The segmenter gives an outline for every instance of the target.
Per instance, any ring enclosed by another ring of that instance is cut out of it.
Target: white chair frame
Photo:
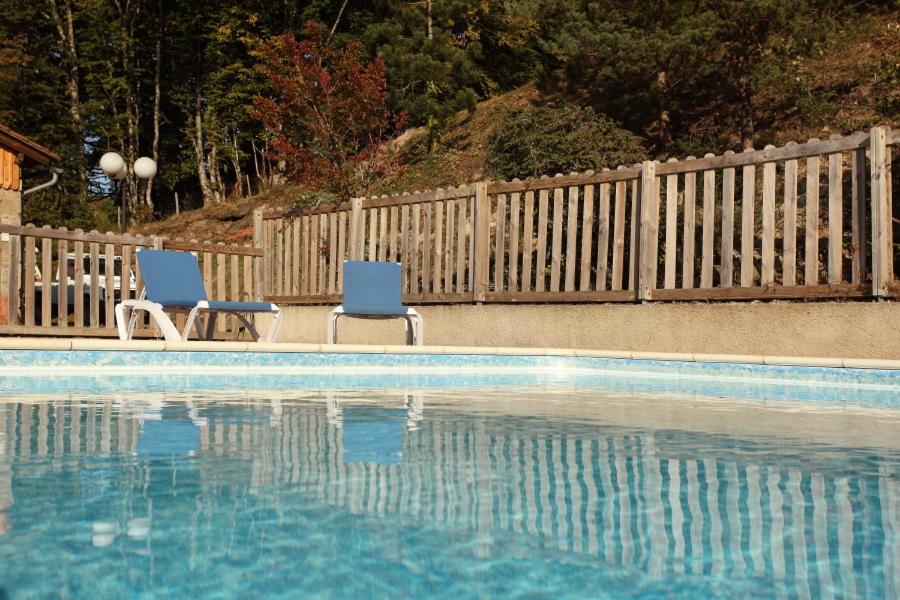
[[[283,313],[277,305],[270,304],[271,309],[270,314],[274,315],[273,321],[265,337],[261,337],[253,323],[243,312],[218,309],[210,309],[208,301],[200,301],[192,308],[165,307],[161,304],[146,300],[146,289],[138,300],[124,300],[115,306],[115,317],[120,340],[132,340],[139,312],[144,311],[148,313],[159,328],[166,341],[187,341],[192,327],[195,327],[198,337],[203,340],[213,340],[218,313],[234,314],[245,326],[255,341],[274,342],[282,323]],[[171,318],[166,313],[166,309],[170,312],[187,312],[188,315],[183,333],[179,333]],[[205,332],[201,326],[201,322],[198,318],[200,312],[207,313]]]
[[[339,306],[329,313],[326,336],[328,344],[337,344],[337,322],[340,317],[345,316],[353,318],[382,320],[387,319],[404,319],[405,324],[406,344],[424,346],[424,321],[421,315],[413,308],[407,308],[405,314],[392,314],[388,315],[374,314],[355,314],[345,312],[343,306]]]

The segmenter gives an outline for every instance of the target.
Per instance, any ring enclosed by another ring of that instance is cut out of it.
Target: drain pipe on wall
[[[52,175],[50,181],[38,185],[21,192],[23,197],[53,186],[58,182],[60,174],[62,174],[63,170],[59,168],[52,168],[51,171]]]

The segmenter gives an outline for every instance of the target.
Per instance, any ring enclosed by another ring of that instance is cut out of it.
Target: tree
[[[387,108],[388,93],[383,60],[377,59],[365,64],[361,61],[362,45],[353,42],[339,49],[326,44],[322,28],[311,22],[305,29],[306,37],[299,40],[290,34],[273,37],[259,49],[259,69],[265,75],[274,91],[273,96],[255,97],[256,115],[274,137],[273,147],[279,158],[285,161],[291,175],[298,180],[319,185],[346,196],[365,192],[376,173],[386,165],[386,157],[381,145],[404,121]]]

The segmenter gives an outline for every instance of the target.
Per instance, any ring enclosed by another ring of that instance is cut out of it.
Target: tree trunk
[[[432,16],[432,10],[433,0],[426,0],[426,21],[427,39],[431,40],[433,39]]]
[[[236,195],[240,198],[244,196],[243,189],[242,171],[240,163],[239,148],[237,138],[236,130],[233,130],[232,135],[233,148],[232,163],[235,174],[236,181],[235,190]]]
[[[198,177],[204,206],[211,204],[214,198],[207,173],[206,158],[204,150],[202,117],[200,92],[196,89],[194,101],[194,131],[193,140],[195,155],[197,163]]]
[[[77,151],[76,156],[76,165],[78,172],[79,181],[86,186],[86,163],[84,153],[84,130],[83,121],[80,109],[79,86],[80,77],[76,42],[74,30],[71,0],[63,0],[63,15],[60,14],[57,0],[47,0],[47,5],[61,44],[64,58],[67,94],[69,101],[69,109],[73,122],[74,129],[73,136]]]
[[[668,157],[672,146],[671,121],[669,107],[669,95],[668,76],[666,70],[659,70],[657,76],[657,82],[659,90],[660,111],[659,114],[659,131],[660,153],[662,157]]]
[[[161,88],[160,84],[161,72],[161,42],[164,26],[162,4],[162,0],[158,0],[158,12],[159,24],[156,37],[155,52],[154,89],[153,122],[153,134],[151,150],[151,154],[154,161],[158,162],[159,129],[160,117],[160,106]],[[147,209],[152,213],[154,206],[152,194],[153,184],[153,177],[147,183],[145,202]]]
[[[754,127],[754,119],[752,101],[753,94],[751,81],[749,75],[745,74],[739,78],[739,88],[741,112],[741,143],[743,149],[753,149]]]

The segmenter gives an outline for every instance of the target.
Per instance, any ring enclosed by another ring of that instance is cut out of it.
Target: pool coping
[[[158,340],[121,340],[78,338],[0,338],[0,350],[184,352],[214,352],[370,354],[479,355],[520,356],[551,356],[687,362],[702,363],[749,364],[779,366],[892,370],[900,370],[900,360],[849,358],[687,353],[549,348],[503,347],[371,345],[279,343],[212,341],[173,342]]]

